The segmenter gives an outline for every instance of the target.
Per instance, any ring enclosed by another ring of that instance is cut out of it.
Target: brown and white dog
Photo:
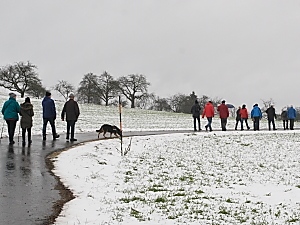
[[[98,138],[101,133],[103,133],[104,138],[106,138],[105,134],[108,132],[110,133],[110,137],[111,137],[113,133],[116,136],[120,138],[121,136],[122,138],[122,131],[116,126],[115,125],[103,124],[99,130],[96,130],[97,133],[98,131]]]

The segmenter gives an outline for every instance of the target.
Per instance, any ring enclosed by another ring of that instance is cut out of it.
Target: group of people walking
[[[16,99],[16,94],[10,92],[9,99],[4,103],[1,111],[7,124],[8,133],[9,139],[9,144],[12,145],[15,143],[14,138],[15,130],[17,122],[19,119],[19,115],[21,116],[20,127],[22,130],[22,145],[25,146],[26,144],[26,131],[27,135],[28,146],[30,146],[32,142],[32,134],[31,130],[33,125],[33,121],[34,111],[29,97],[25,97],[25,102],[21,104],[18,103]],[[79,107],[77,103],[74,99],[74,94],[69,94],[69,100],[65,103],[61,113],[61,119],[62,121],[66,120],[67,124],[67,130],[66,137],[67,141],[78,141],[74,138],[75,128],[75,124],[80,114]],[[46,131],[48,122],[49,122],[52,130],[52,135],[54,141],[61,136],[57,134],[55,125],[56,115],[56,108],[54,100],[51,97],[51,93],[47,91],[42,101],[43,114],[43,118],[42,135],[44,142],[46,139]]]
[[[195,104],[192,106],[191,111],[193,118],[194,131],[197,131],[197,123],[198,125],[198,130],[201,131],[200,115],[202,115],[202,118],[207,117],[207,123],[205,126],[206,131],[212,131],[212,119],[215,114],[215,109],[213,105],[212,101],[208,101],[205,105],[202,114],[201,114],[201,108],[198,101],[195,99]],[[291,106],[281,112],[281,118],[283,121],[283,126],[284,130],[288,129],[290,123],[290,129],[294,131],[294,122],[296,118],[297,113],[293,106]],[[247,131],[251,129],[248,123],[249,114],[245,104],[243,104],[242,107],[239,106],[236,112],[236,117],[235,130],[237,130],[240,122],[241,130],[244,130],[244,124],[246,125]],[[217,105],[217,110],[219,113],[222,131],[226,131],[227,120],[229,116],[229,110],[224,99],[218,107]],[[254,104],[252,109],[250,113],[250,117],[253,122],[253,130],[257,132],[260,128],[260,121],[262,118],[262,112],[258,105],[259,104]],[[275,119],[278,119],[276,114],[275,109],[272,104],[265,112],[267,115],[268,123],[268,127],[271,131],[271,124],[273,130],[276,130]]]

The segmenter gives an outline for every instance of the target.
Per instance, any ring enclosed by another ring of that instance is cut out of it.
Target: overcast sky
[[[0,0],[1,6],[0,23],[1,27],[0,44],[0,66],[22,61],[29,61],[38,66],[39,76],[46,87],[51,87],[61,80],[66,80],[77,87],[84,75],[90,72],[100,75],[105,70],[115,78],[132,74],[143,74],[151,84],[149,91],[161,97],[168,97],[178,93],[187,94],[195,91],[198,96],[206,95],[223,98],[229,103],[236,105],[246,103],[249,109],[255,103],[263,104],[261,99],[267,100],[271,98],[275,101],[277,110],[288,104],[300,106],[300,0],[281,1],[271,0],[228,0],[224,1],[206,0],[87,0],[83,1],[39,0]]]

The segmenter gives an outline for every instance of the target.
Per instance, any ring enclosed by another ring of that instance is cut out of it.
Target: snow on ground
[[[62,153],[54,159],[55,168],[54,173],[60,177],[64,184],[74,192],[76,198],[65,205],[55,224],[59,225],[92,224],[98,225],[129,224],[168,224],[247,224],[251,225],[276,224],[300,224],[300,179],[299,152],[300,138],[299,131],[243,131],[213,132],[209,133],[203,132],[124,138],[123,143],[123,150],[130,149],[126,156],[120,156],[120,139],[111,139],[93,142],[78,146]],[[193,130],[191,115],[123,108],[122,113],[123,131],[174,130]],[[80,104],[81,115],[76,125],[76,132],[94,132],[104,123],[119,125],[119,114],[118,107],[108,107],[85,104]],[[42,116],[41,99],[32,99],[35,111],[33,133],[41,136],[42,124]],[[66,124],[59,119],[64,102],[56,100],[57,116],[56,124],[58,133],[65,133]],[[216,116],[213,120],[213,129],[220,129],[220,120]],[[235,122],[232,117],[228,123],[228,128],[233,128]],[[3,121],[3,135],[7,136],[6,127]],[[266,128],[266,120],[262,119],[261,127]],[[0,96],[1,106],[7,98]],[[207,120],[202,119],[202,129]],[[281,123],[277,120],[277,126],[282,127]],[[24,99],[17,99],[21,104]],[[50,124],[47,133],[50,134]]]
[[[299,132],[249,131],[245,133],[237,131],[225,132],[219,132],[210,133],[200,132],[185,134],[173,134],[142,137],[124,138],[123,147],[131,150],[125,156],[121,156],[119,139],[92,142],[69,150],[62,153],[54,160],[55,167],[54,171],[73,192],[76,198],[65,205],[55,224],[100,224],[146,224],[250,224],[300,224],[300,171],[299,160],[300,137]]]

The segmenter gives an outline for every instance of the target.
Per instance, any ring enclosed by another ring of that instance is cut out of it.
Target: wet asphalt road
[[[76,134],[77,142],[66,142],[64,134],[57,141],[53,141],[51,135],[47,135],[47,141],[42,141],[42,136],[32,136],[33,143],[30,147],[26,146],[22,148],[22,143],[21,138],[15,137],[15,143],[12,147],[8,145],[8,138],[2,138],[0,145],[0,220],[0,224],[11,225],[44,225],[49,224],[48,219],[53,214],[53,206],[61,197],[58,190],[55,189],[58,182],[46,166],[45,157],[53,152],[61,150],[82,142],[97,140],[97,133],[92,133]],[[147,132],[127,132],[123,133],[124,137],[129,136],[152,135],[157,134],[173,133],[192,132],[190,131],[151,131]]]

